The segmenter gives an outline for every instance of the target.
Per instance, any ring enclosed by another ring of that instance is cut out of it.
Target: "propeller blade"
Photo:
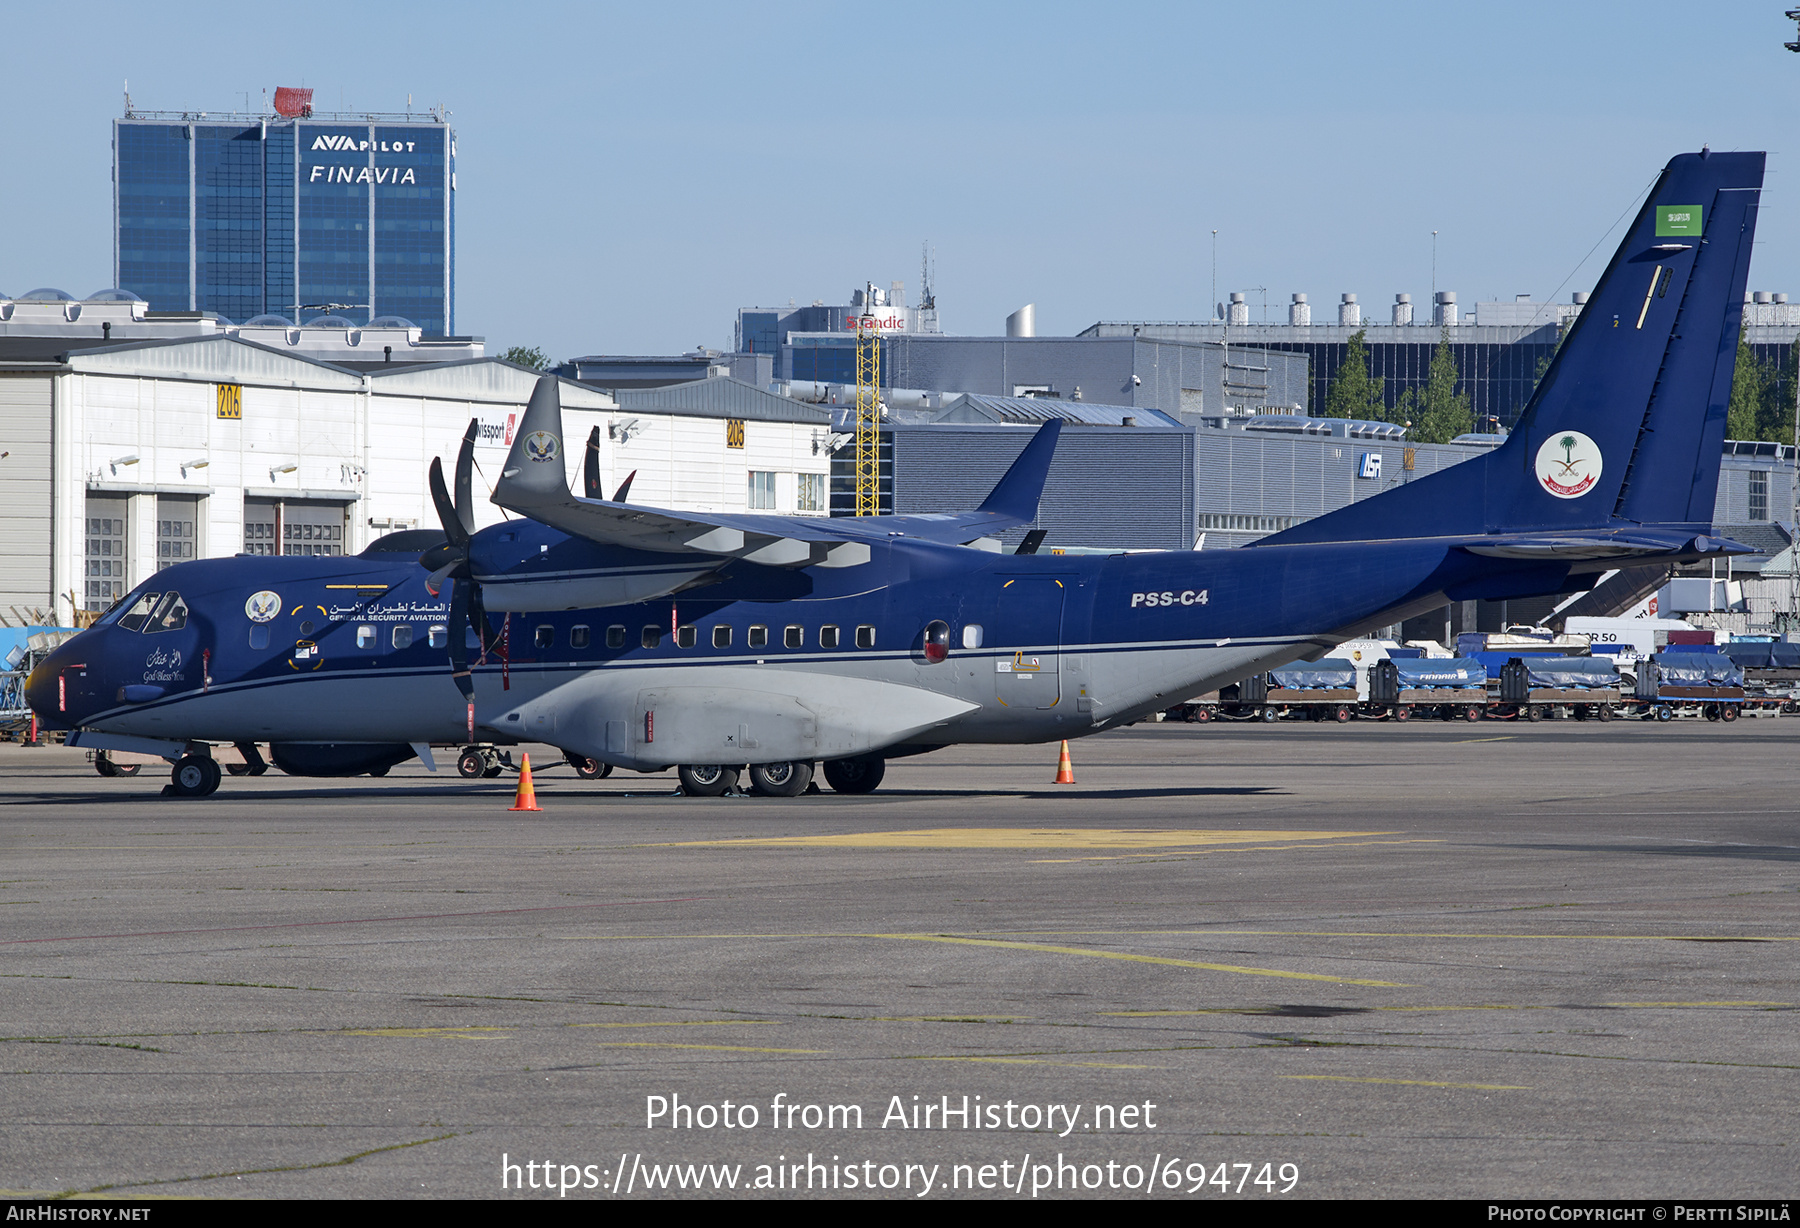
[[[465,560],[458,557],[433,571],[425,582],[426,589],[433,597],[440,594],[442,582],[463,567]]]
[[[455,473],[455,497],[454,506],[465,537],[474,532],[474,518],[472,498],[472,470],[475,441],[478,433],[478,423],[472,419],[467,428],[458,454]]]
[[[473,702],[474,690],[468,659],[467,627],[469,623],[473,584],[465,579],[455,582],[448,632],[448,652],[454,682],[466,700]]]
[[[452,545],[462,550],[467,546],[470,536],[462,521],[460,514],[451,499],[444,480],[441,459],[434,457],[429,468],[429,484],[435,508],[443,528]]]
[[[599,472],[599,427],[594,426],[587,441],[584,464],[584,496],[589,499],[599,500],[603,498],[603,490],[601,486]]]
[[[633,470],[623,481],[612,496],[612,502],[625,502],[633,480],[638,470]]]

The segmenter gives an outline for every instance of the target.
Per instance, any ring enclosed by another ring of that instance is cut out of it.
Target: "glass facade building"
[[[269,313],[297,323],[328,312],[360,326],[380,317],[403,317],[433,336],[455,333],[455,133],[443,123],[402,117],[220,118],[137,113],[114,122],[115,285],[143,296],[154,311],[212,311],[238,324]]]

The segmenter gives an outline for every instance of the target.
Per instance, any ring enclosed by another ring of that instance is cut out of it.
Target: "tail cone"
[[[522,763],[515,803],[510,811],[541,811],[536,801],[529,760],[529,755],[525,753],[522,757]]]
[[[1063,740],[1061,744],[1060,758],[1056,776],[1053,784],[1075,784],[1067,740]]]

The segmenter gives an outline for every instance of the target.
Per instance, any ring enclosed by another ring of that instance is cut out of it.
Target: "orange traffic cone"
[[[528,754],[522,756],[522,763],[514,807],[510,807],[511,811],[541,811],[536,801]]]
[[[1076,784],[1072,771],[1072,767],[1067,740],[1063,740],[1061,744],[1060,758],[1056,776],[1053,784]]]

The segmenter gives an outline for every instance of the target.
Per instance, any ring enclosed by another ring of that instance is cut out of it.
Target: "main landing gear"
[[[737,789],[747,775],[749,792],[764,797],[795,797],[807,792],[814,781],[814,765],[806,760],[751,765],[746,769],[737,765],[681,765],[678,769],[682,792],[687,796],[718,797]],[[823,776],[834,791],[846,794],[866,794],[878,788],[885,773],[885,760],[877,755],[827,761],[823,765]]]

